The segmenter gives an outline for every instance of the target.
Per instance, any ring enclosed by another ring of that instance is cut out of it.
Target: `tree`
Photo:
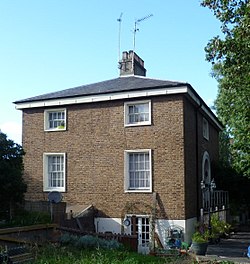
[[[27,187],[23,179],[23,158],[24,152],[22,147],[11,140],[7,138],[6,134],[5,134],[0,131],[0,206],[1,210],[9,210],[11,213],[12,206],[16,203],[22,203],[24,196]]]
[[[233,168],[244,175],[250,178],[250,112],[249,108],[250,102],[250,4],[249,0],[202,0],[202,6],[210,8],[216,17],[221,23],[222,36],[217,36],[210,40],[205,48],[207,60],[212,63],[212,75],[218,80],[218,94],[215,103],[215,107],[219,118],[225,126],[226,133],[231,137],[230,144],[231,160]]]

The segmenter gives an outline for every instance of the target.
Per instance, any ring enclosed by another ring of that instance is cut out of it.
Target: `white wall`
[[[189,244],[191,241],[191,237],[195,229],[195,224],[197,220],[196,218],[189,218],[191,219],[183,220],[168,220],[162,219],[156,220],[156,230],[163,245],[167,245],[166,244],[168,237],[168,230],[171,228],[178,227],[183,230],[183,237],[185,242]],[[95,218],[95,223],[96,231],[99,232],[106,232],[119,233],[123,230],[124,233],[129,234],[131,229],[130,227],[131,226],[127,227],[122,226],[122,223],[123,219],[117,218]]]
[[[105,233],[103,232],[121,233],[121,229],[122,225],[121,224],[122,220],[119,218],[95,218],[95,223],[96,231],[98,232]]]

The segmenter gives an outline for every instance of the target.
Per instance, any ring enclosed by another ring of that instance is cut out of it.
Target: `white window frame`
[[[66,153],[44,153],[43,156],[43,191],[45,192],[52,191],[65,192],[66,188]],[[48,169],[49,171],[48,162],[48,158],[51,156],[62,156],[64,164],[63,165],[63,180],[64,186],[60,187],[50,187],[49,184],[49,178]]]
[[[138,149],[134,150],[125,150],[124,153],[124,191],[127,192],[152,192],[152,153],[151,149]],[[130,178],[129,171],[129,154],[133,154],[131,153],[148,153],[149,155],[149,185],[150,185],[149,187],[139,188],[130,188],[129,183]]]
[[[127,127],[134,126],[151,125],[151,100],[144,100],[142,101],[133,101],[125,102],[124,105],[124,126]],[[138,105],[140,104],[148,104],[149,108],[149,120],[145,121],[140,121],[136,123],[129,123],[129,106]]]
[[[202,123],[203,131],[203,137],[208,140],[209,140],[209,124],[207,120],[208,119],[203,118],[203,125]]]
[[[67,115],[66,108],[62,108],[58,109],[48,109],[44,110],[44,130],[47,131],[65,131],[66,129],[67,119]],[[64,124],[63,126],[59,126],[54,128],[50,128],[49,125],[49,114],[52,113],[57,113],[60,112],[64,112]]]

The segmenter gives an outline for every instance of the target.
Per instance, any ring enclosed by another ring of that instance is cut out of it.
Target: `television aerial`
[[[119,26],[118,41],[118,61],[120,61],[120,57],[121,43],[121,29],[122,17],[123,13],[121,13],[119,18],[116,20],[119,22]]]
[[[140,22],[144,21],[148,19],[154,15],[152,14],[150,14],[146,16],[139,19],[137,19],[135,20],[133,34],[134,34],[133,43],[133,52],[135,52],[136,35],[136,34],[139,30],[138,26]]]

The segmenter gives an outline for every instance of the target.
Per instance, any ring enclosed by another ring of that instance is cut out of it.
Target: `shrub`
[[[202,233],[198,231],[195,232],[192,236],[192,241],[198,243],[203,243],[208,242],[209,238],[208,230],[207,230],[203,233]]]
[[[222,220],[219,219],[219,215],[218,214],[214,214],[211,216],[211,220],[212,232],[214,235],[219,237],[226,236],[230,233],[231,225]]]
[[[66,245],[71,245],[80,249],[82,248],[85,249],[93,249],[97,248],[106,249],[118,249],[122,247],[122,244],[115,240],[107,240],[99,238],[96,236],[87,235],[81,236],[78,237],[78,236],[67,234],[65,234],[61,236],[60,240],[61,244]]]
[[[44,224],[51,223],[51,219],[49,213],[41,212],[29,212],[23,209],[20,209],[16,211],[14,216],[11,221],[7,221],[0,225],[0,227],[4,227],[21,226],[25,226],[39,224]]]

